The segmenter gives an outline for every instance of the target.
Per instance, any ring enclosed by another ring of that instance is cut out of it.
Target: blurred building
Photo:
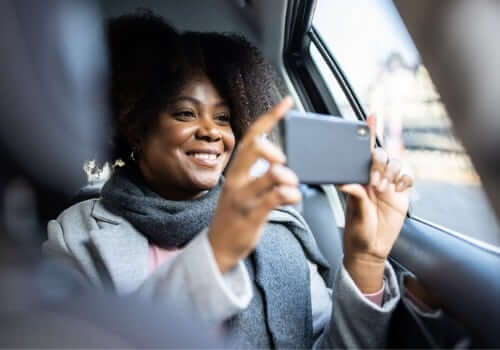
[[[380,73],[367,91],[364,100],[368,102],[367,110],[376,112],[378,119],[378,133],[391,156],[400,157],[411,170],[417,181],[437,181],[460,184],[479,185],[480,181],[469,157],[465,152],[460,142],[454,137],[450,120],[431,79],[425,67],[421,64],[414,68],[406,66],[397,53],[391,55],[383,66]]]

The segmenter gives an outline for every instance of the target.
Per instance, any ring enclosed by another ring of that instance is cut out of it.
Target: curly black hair
[[[200,73],[205,74],[228,102],[232,113],[231,124],[237,142],[255,118],[265,112],[278,101],[284,90],[276,72],[263,58],[259,51],[243,37],[233,34],[188,32],[181,34],[149,10],[141,10],[136,13],[122,16],[108,21],[108,39],[111,57],[111,94],[116,136],[114,138],[115,156],[126,161],[135,145],[154,127],[160,113],[166,107],[166,103],[187,80]]]

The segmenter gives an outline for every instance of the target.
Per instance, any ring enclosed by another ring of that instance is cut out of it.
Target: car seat
[[[301,213],[308,224],[314,236],[320,251],[330,264],[332,273],[337,271],[342,261],[343,251],[342,234],[341,230],[337,225],[337,221],[326,194],[323,189],[319,186],[301,185],[300,188],[302,195]]]

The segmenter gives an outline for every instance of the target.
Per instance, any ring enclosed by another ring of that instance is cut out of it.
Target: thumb
[[[358,199],[362,199],[366,197],[367,195],[366,191],[362,185],[356,184],[345,184],[347,185],[342,185],[338,187],[339,190],[352,196]]]

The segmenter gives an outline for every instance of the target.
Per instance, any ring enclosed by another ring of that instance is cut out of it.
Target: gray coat
[[[142,298],[151,299],[185,305],[202,318],[214,322],[222,322],[245,309],[252,297],[252,287],[244,263],[239,263],[234,269],[223,275],[218,270],[205,232],[201,233],[179,253],[149,276],[149,247],[147,239],[122,217],[116,215],[104,208],[98,198],[76,204],[67,209],[55,220],[50,221],[48,228],[49,237],[43,248],[46,254],[63,258],[76,267],[96,286],[113,288],[120,295],[135,293]],[[386,286],[383,307],[377,306],[363,296],[342,266],[332,289],[327,287],[312,263],[310,269],[313,328],[316,340],[315,347],[383,347],[390,315],[399,300],[399,291],[393,269],[388,264],[385,272]],[[280,221],[278,212],[271,212],[270,220]]]

